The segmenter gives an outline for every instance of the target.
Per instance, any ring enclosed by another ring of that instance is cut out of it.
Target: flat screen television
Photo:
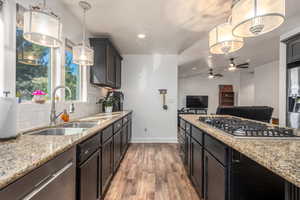
[[[204,109],[208,108],[208,96],[186,96],[186,106],[187,108],[200,109]]]

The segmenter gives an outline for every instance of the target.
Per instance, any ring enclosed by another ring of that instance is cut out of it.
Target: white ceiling
[[[122,54],[147,54],[151,53],[176,54],[182,51],[193,44],[200,39],[206,36],[208,30],[225,19],[229,14],[231,4],[231,0],[126,0],[86,0],[92,4],[92,8],[87,14],[87,29],[94,35],[99,35],[106,34],[111,35],[114,41]],[[81,19],[82,13],[78,5],[79,0],[62,0],[66,7],[70,9],[75,15]],[[139,33],[145,33],[148,37],[144,40],[140,40],[135,36]]]
[[[279,28],[271,32],[261,36],[252,38],[246,38],[244,46],[242,49],[227,56],[221,55],[212,55],[212,66],[216,72],[222,73],[228,64],[228,57],[238,57],[236,60],[237,63],[242,63],[250,59],[250,68],[252,68],[274,61],[279,59],[279,53],[280,35],[293,29],[300,26],[300,15],[299,11],[300,7],[300,0],[286,0],[286,20],[284,24]],[[208,73],[208,66],[207,62],[209,54],[208,41],[208,35],[206,34],[203,38],[195,43],[189,48],[182,52],[179,57],[179,77],[185,77],[194,76],[198,74]]]
[[[92,4],[92,8],[87,14],[87,29],[94,35],[110,35],[122,54],[150,54],[154,53],[169,54],[180,54],[179,59],[179,76],[188,76],[207,71],[207,58],[209,54],[208,41],[208,33],[211,28],[220,23],[223,23],[230,14],[230,8],[232,0],[131,0],[127,1],[123,0],[85,0]],[[244,48],[230,56],[237,57],[237,63],[243,62],[250,59],[251,63],[251,67],[261,65],[278,59],[279,55],[279,37],[282,33],[292,29],[296,26],[300,26],[300,0],[286,0],[286,11],[287,19],[284,25],[272,32],[255,38],[246,39]],[[62,0],[75,16],[81,19],[82,15],[82,11],[78,5],[79,0]],[[228,63],[227,59],[223,56],[213,56],[213,66],[216,70],[221,72]],[[138,33],[145,33],[148,37],[143,40],[137,38]]]

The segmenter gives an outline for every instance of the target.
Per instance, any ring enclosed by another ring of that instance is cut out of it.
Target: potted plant
[[[113,109],[113,105],[117,102],[118,102],[118,98],[117,98],[113,96],[108,96],[107,98],[101,99],[96,103],[98,104],[102,104],[104,108],[106,113],[111,113]]]
[[[32,101],[39,104],[44,104],[46,101],[46,97],[44,97],[48,94],[41,90],[37,90],[32,93],[33,97]]]

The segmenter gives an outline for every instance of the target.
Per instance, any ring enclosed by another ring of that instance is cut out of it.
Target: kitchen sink
[[[59,127],[68,128],[91,128],[97,125],[99,125],[100,122],[92,121],[84,121],[80,122],[73,122],[65,124],[64,124],[61,126]]]
[[[88,129],[86,128],[48,128],[50,129],[46,129],[35,132],[30,135],[63,135],[61,136],[72,135],[79,134],[85,131],[86,130]]]

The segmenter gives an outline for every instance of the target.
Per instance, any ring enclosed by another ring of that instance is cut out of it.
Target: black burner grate
[[[238,118],[232,117],[233,118],[223,117],[199,117],[200,121],[208,124],[214,127],[222,130],[226,132],[235,136],[248,137],[297,137],[294,133],[293,129],[281,128],[283,127],[272,126],[248,120],[243,120]]]

